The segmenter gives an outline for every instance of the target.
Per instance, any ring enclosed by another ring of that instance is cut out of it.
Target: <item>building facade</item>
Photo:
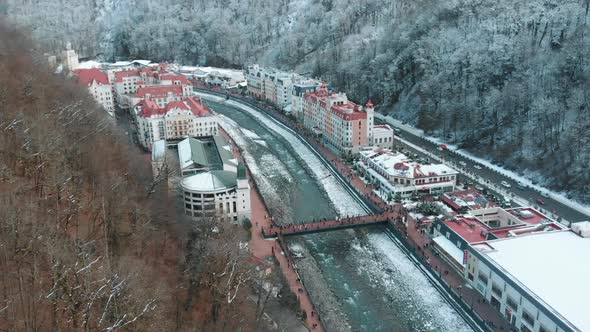
[[[291,110],[292,114],[296,117],[298,121],[303,121],[303,98],[305,94],[310,93],[317,92],[319,88],[321,83],[319,81],[311,80],[306,80],[300,82],[294,83],[292,88],[291,105]]]
[[[371,145],[384,149],[393,149],[393,145],[394,131],[389,125],[375,125],[373,132],[373,137]]]
[[[360,159],[357,163],[360,172],[372,183],[377,186],[381,196],[391,201],[395,197],[407,198],[415,194],[435,194],[454,191],[458,172],[443,164],[437,164],[423,165],[415,161],[410,160],[407,156],[401,153],[396,153],[386,149],[376,149],[360,151],[359,155]]]
[[[326,84],[322,84],[317,92],[309,93],[305,94],[303,98],[303,123],[306,128],[312,131],[321,137],[324,144],[339,153],[345,155],[356,154],[361,148],[369,145],[373,138],[373,128],[374,108],[370,100],[364,108],[349,101],[344,93],[339,93],[329,92]]]
[[[186,177],[181,181],[181,186],[183,193],[184,206],[186,215],[190,216],[195,220],[202,220],[206,218],[229,221],[233,223],[237,223],[251,218],[250,195],[250,190],[248,180],[245,176],[245,172],[238,168],[238,173],[227,171],[218,170],[202,172],[197,174]],[[245,166],[240,165],[241,169]]]
[[[137,125],[139,140],[140,144],[146,149],[151,150],[153,143],[159,140],[177,140],[188,137],[193,137],[212,136],[217,134],[218,125],[217,118],[197,97],[188,97],[178,101],[168,102],[165,107],[161,107],[154,101],[150,99],[145,99],[138,103],[134,108],[137,115]]]
[[[247,67],[246,72],[247,90],[250,95],[260,99],[264,98],[263,81],[263,69],[256,64],[255,65],[251,65]]]
[[[87,86],[88,90],[93,97],[110,115],[114,115],[114,100],[112,92],[112,86],[109,81],[107,74],[96,68],[91,69],[79,69],[75,71],[76,76],[79,83]]]

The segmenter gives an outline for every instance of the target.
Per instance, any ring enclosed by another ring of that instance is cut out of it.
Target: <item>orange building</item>
[[[303,122],[305,127],[311,130],[321,137],[324,144],[337,151],[342,154],[346,154],[357,153],[361,147],[370,145],[372,141],[374,109],[370,100],[364,108],[349,101],[344,93],[337,93],[328,91],[326,84],[322,84],[319,91],[305,94],[303,98]]]

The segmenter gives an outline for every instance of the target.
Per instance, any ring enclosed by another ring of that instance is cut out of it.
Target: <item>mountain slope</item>
[[[415,124],[429,132],[484,156],[501,161],[511,168],[525,169],[541,178],[547,178],[547,184],[558,190],[567,189],[583,200],[590,201],[590,148],[588,92],[588,64],[585,57],[589,50],[587,17],[589,4],[588,0],[497,0],[451,0],[442,2],[431,0],[353,0],[247,0],[184,0],[146,1],[96,0],[92,1],[8,0],[8,13],[17,21],[32,26],[34,33],[53,45],[72,38],[75,45],[87,55],[96,55],[101,49],[107,59],[116,55],[214,65],[243,65],[256,62],[293,69],[329,80],[361,103],[370,98],[377,102],[381,111]],[[41,8],[36,15],[31,8]]]

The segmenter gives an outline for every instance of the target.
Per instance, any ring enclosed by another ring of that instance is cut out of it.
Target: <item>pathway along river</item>
[[[472,331],[469,327],[387,235],[384,228],[378,226],[361,230],[345,230],[290,238],[289,246],[304,255],[298,261],[303,281],[313,297],[327,330],[340,331]],[[211,108],[222,115],[222,125],[241,147],[267,204],[279,223],[309,221],[319,218],[332,218],[338,215],[365,214],[361,208],[311,152],[288,132],[273,122],[265,115],[252,109],[239,109],[233,101],[225,102],[219,98],[216,103],[209,99],[205,101]]]

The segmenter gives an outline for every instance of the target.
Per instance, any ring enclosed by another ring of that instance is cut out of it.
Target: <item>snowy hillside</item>
[[[590,1],[582,0],[452,0],[444,1],[422,0],[62,0],[8,0],[7,12],[15,21],[31,26],[33,33],[50,47],[57,48],[70,40],[83,55],[112,59],[116,56],[144,58],[221,66],[238,66],[255,62],[290,68],[329,80],[359,102],[372,98],[383,112],[391,112],[394,117],[419,125],[426,132],[462,146],[477,154],[500,161],[511,168],[533,170],[549,179],[549,185],[558,190],[569,189],[579,198],[590,202],[590,108],[588,104],[589,64],[585,59],[589,51],[587,16]]]

